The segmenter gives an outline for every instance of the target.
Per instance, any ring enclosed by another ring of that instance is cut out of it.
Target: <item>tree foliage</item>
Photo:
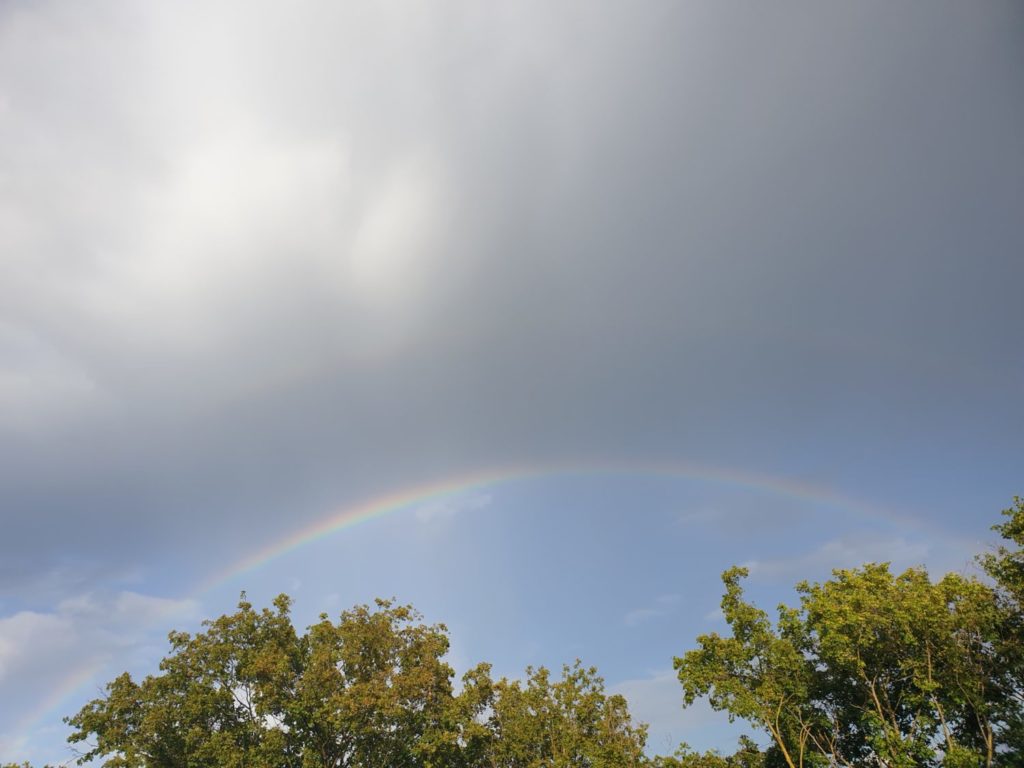
[[[1004,543],[993,552],[982,555],[979,559],[981,566],[996,584],[995,596],[999,618],[999,630],[992,640],[992,647],[1007,669],[999,701],[999,716],[1002,722],[1002,737],[1005,747],[1004,763],[1024,767],[1024,499],[1015,496],[1013,506],[1003,511],[1004,521],[993,528],[1002,535]]]
[[[725,572],[722,609],[732,635],[711,634],[698,637],[698,647],[674,661],[687,703],[706,695],[712,707],[761,727],[772,741],[765,759],[794,768],[806,766],[945,766],[957,768],[1020,764],[1022,691],[1021,634],[1022,559],[1020,546],[1024,540],[1024,509],[1019,498],[1006,514],[1009,520],[997,528],[1009,543],[979,560],[994,582],[951,573],[934,582],[921,567],[894,574],[887,564],[868,564],[858,569],[834,571],[832,578],[820,584],[800,583],[798,607],[779,606],[777,620],[744,599],[741,582],[748,572],[738,567]]]
[[[577,765],[592,768],[615,768],[640,765],[644,762],[643,748],[646,738],[646,727],[632,724],[625,699],[620,695],[605,695],[603,681],[594,668],[584,668],[577,660],[576,665],[563,667],[561,679],[553,681],[547,668],[528,669],[526,682],[502,680],[495,686],[490,719],[493,736],[489,765],[499,768],[572,768]]]
[[[137,683],[125,673],[108,684],[105,696],[92,701],[67,721],[76,729],[69,740],[87,745],[78,763],[99,760],[109,768],[426,768],[549,768],[633,766],[642,763],[646,729],[633,725],[623,697],[606,695],[596,670],[567,666],[561,679],[553,682],[547,669],[528,670],[527,684],[491,679],[487,664],[467,672],[460,693],[453,692],[453,670],[444,660],[449,642],[444,625],[425,625],[413,608],[382,600],[344,612],[335,623],[325,615],[300,636],[289,619],[290,599],[278,596],[273,609],[256,610],[243,598],[236,613],[206,623],[200,634],[171,633],[171,652],[161,663],[160,672]]]

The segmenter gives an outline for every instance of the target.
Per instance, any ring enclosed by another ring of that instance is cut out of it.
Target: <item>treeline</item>
[[[976,558],[984,576],[947,575],[934,582],[921,567],[894,575],[885,564],[837,571],[823,584],[799,583],[797,606],[780,606],[774,619],[743,597],[743,568],[726,571],[722,609],[730,634],[705,634],[675,663],[685,704],[706,696],[713,708],[754,726],[760,740],[743,737],[735,754],[697,753],[683,745],[673,757],[645,756],[646,726],[633,722],[623,697],[608,694],[597,671],[577,663],[554,675],[546,668],[528,669],[523,680],[494,679],[486,663],[467,672],[456,691],[453,669],[444,661],[449,639],[444,625],[426,625],[412,608],[384,601],[343,612],[336,622],[324,615],[303,634],[290,621],[290,598],[281,595],[269,609],[257,610],[243,599],[234,613],[206,623],[201,634],[171,633],[171,650],[157,673],[137,682],[125,673],[108,684],[104,694],[67,719],[82,763],[95,760],[110,768],[642,768],[875,768],[1024,766],[1024,500],[1017,499],[997,527],[1003,545]]]

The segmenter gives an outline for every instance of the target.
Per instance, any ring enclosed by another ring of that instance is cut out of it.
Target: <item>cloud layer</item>
[[[454,3],[413,11],[384,2],[372,8],[219,3],[162,8],[110,2],[88,13],[67,4],[7,5],[2,12],[2,279],[0,283],[0,477],[17,534],[4,540],[49,548],[55,537],[32,520],[58,517],[63,531],[100,549],[109,523],[137,544],[159,517],[172,540],[216,508],[230,525],[290,498],[298,507],[392,483],[527,456],[704,453],[738,463],[759,462],[781,434],[800,453],[823,433],[854,442],[929,432],[962,433],[991,426],[964,393],[1008,401],[1022,370],[1012,350],[1022,313],[1012,292],[1022,237],[1012,201],[1020,199],[1022,106],[1000,9],[979,14],[951,5],[935,15],[862,6],[752,14],[672,3],[594,12],[585,4],[527,4],[501,9]],[[46,488],[59,471],[61,499]]]
[[[963,4],[730,7],[710,2],[480,4],[448,0],[427,5],[296,2],[65,3],[0,3],[0,662],[16,689],[29,686],[25,648],[38,649],[41,669],[76,641],[87,659],[106,659],[98,613],[146,623],[145,601],[190,593],[212,573],[348,504],[487,468],[562,462],[691,460],[814,481],[963,532],[1020,490],[1022,391],[1024,133],[1019,7]],[[799,519],[784,504],[749,509],[725,492],[699,501],[697,522],[742,534],[719,547],[741,553],[760,531]],[[880,551],[898,560],[943,557],[908,539],[852,538],[842,531],[803,567]],[[635,599],[613,613],[633,633],[677,614],[672,606]],[[457,525],[418,526],[440,570],[451,557],[443,542]],[[465,507],[502,505],[482,498],[420,509],[420,520],[445,522]],[[763,573],[786,574],[777,552],[756,553]],[[563,514],[557,495],[522,520]],[[641,571],[646,551],[622,546],[624,562]],[[486,545],[517,539],[514,530],[488,531]],[[633,595],[675,594],[681,585],[632,590]],[[483,551],[481,568],[518,554]]]

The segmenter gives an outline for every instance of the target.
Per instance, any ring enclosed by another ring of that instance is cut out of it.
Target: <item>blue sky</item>
[[[63,2],[0,2],[0,516],[0,760],[65,761],[63,715],[72,713],[120,670],[154,671],[168,632],[232,609],[242,588],[259,604],[288,591],[299,623],[380,596],[395,596],[450,626],[457,669],[485,659],[510,676],[529,664],[593,663],[651,727],[652,748],[727,746],[733,732],[701,706],[684,712],[670,664],[701,632],[718,630],[719,572],[737,562],[751,567],[750,592],[767,607],[790,597],[793,582],[870,560],[959,571],[992,540],[989,527],[1022,486],[1024,105],[1020,7],[1011,3],[783,4],[754,8],[718,3],[340,4]],[[521,476],[414,504],[314,541],[224,580],[240,563],[339,512],[416,487],[524,466]]]

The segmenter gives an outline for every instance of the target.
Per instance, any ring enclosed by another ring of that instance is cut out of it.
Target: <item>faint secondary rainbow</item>
[[[394,491],[340,508],[244,557],[200,583],[190,597],[198,597],[245,574],[253,572],[273,561],[306,545],[372,520],[471,492],[492,489],[498,486],[526,480],[572,476],[648,476],[678,478],[742,487],[855,512],[865,516],[910,520],[906,517],[840,494],[826,487],[787,477],[682,461],[668,463],[586,462],[524,467],[492,468]]]
[[[14,727],[16,736],[24,736],[28,734],[42,721],[51,717],[56,718],[58,708],[68,700],[95,677],[105,667],[105,662],[100,659],[93,659],[74,670],[49,692],[43,698],[36,706],[28,710],[20,719],[16,721]]]

